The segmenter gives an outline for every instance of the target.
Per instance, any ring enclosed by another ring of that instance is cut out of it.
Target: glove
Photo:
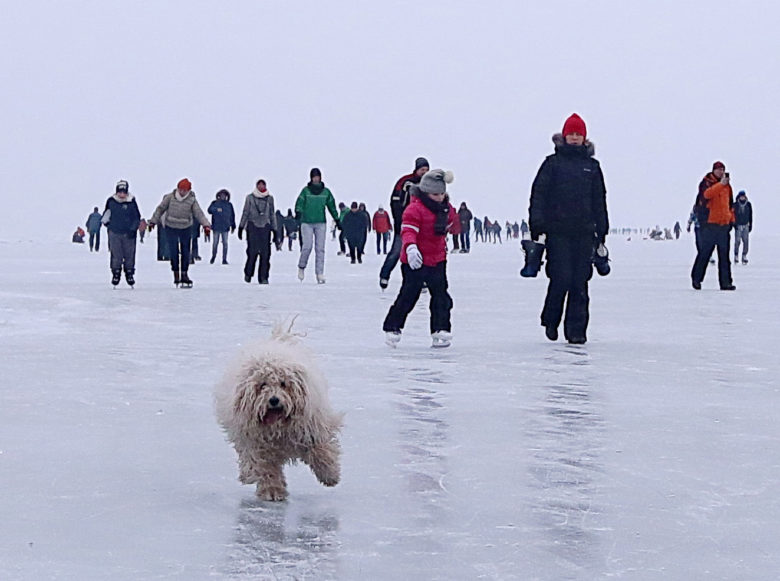
[[[238,229],[238,237],[240,241],[242,238],[243,233],[243,229],[244,228],[240,227]]]
[[[691,228],[689,224],[686,229],[687,233],[688,231],[689,233]]]
[[[412,244],[407,247],[406,251],[408,264],[411,269],[416,270],[420,269],[423,265],[423,258],[416,244]]]
[[[147,226],[147,227],[150,233],[153,230],[156,224],[151,222],[149,222]]]
[[[230,233],[234,233],[236,228],[235,226],[232,226],[230,231],[232,232]]]

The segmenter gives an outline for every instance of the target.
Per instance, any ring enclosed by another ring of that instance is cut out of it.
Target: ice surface
[[[397,270],[385,295],[377,287],[379,259],[370,252],[363,265],[349,265],[328,242],[327,285],[296,281],[295,253],[274,254],[269,286],[242,282],[242,244],[232,239],[230,266],[198,264],[191,270],[195,289],[175,290],[167,264],[155,262],[153,243],[140,246],[136,289],[111,289],[107,255],[68,243],[3,241],[0,252],[0,580],[257,579],[649,579],[776,579],[780,568],[780,441],[777,340],[780,239],[754,236],[751,265],[734,267],[736,293],[717,292],[713,266],[700,293],[689,288],[693,242],[611,241],[612,275],[592,280],[590,342],[582,348],[547,342],[538,321],[546,279],[521,280],[519,244],[475,245],[472,254],[450,257],[454,342],[449,350],[431,350],[424,296],[396,350],[384,346],[380,325],[400,283]],[[347,413],[343,441],[343,482],[334,489],[322,488],[304,466],[288,469],[290,500],[277,504],[257,501],[252,487],[238,484],[235,454],[220,433],[212,411],[211,390],[226,361],[244,341],[266,335],[274,320],[295,313],[331,384],[333,406]]]

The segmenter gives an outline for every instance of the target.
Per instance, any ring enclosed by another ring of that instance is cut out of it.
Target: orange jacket
[[[733,202],[733,193],[730,185],[725,185],[719,182],[708,188],[703,195],[708,201],[709,216],[708,221],[709,224],[728,225],[735,222],[735,216],[732,208]]]

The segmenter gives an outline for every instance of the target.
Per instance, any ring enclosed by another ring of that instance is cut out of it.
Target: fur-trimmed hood
[[[132,194],[128,193],[126,198],[124,200],[118,197],[118,194],[114,193],[111,197],[116,201],[119,203],[129,203],[133,201],[134,200],[134,196]]]
[[[556,152],[564,146],[566,145],[566,143],[562,133],[559,132],[552,135],[552,141],[555,146]],[[586,152],[589,157],[593,157],[595,154],[595,144],[592,142],[586,139],[581,147],[584,147]]]

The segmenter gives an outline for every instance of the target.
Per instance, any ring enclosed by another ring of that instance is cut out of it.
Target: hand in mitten
[[[243,233],[243,229],[244,228],[240,227],[238,229],[238,237],[240,241],[242,238]]]
[[[204,226],[204,233],[206,236],[210,235],[211,231],[211,228],[208,226]]]
[[[407,247],[406,251],[408,264],[411,269],[416,270],[422,267],[423,263],[423,258],[416,244],[412,244]]]

